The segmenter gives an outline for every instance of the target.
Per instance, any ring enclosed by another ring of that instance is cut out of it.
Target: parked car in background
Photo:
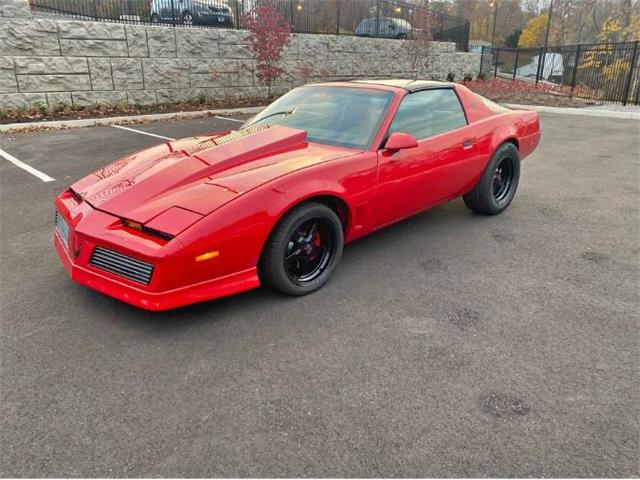
[[[364,19],[358,26],[355,32],[357,36],[378,37],[405,39],[411,35],[413,28],[411,24],[404,19],[384,17],[379,19],[373,18]]]
[[[186,25],[204,25],[226,27],[233,27],[235,24],[235,18],[232,9],[228,4],[221,0],[152,0],[150,9],[151,9],[150,19],[152,23],[178,23]]]
[[[563,56],[558,53],[547,53],[543,55],[536,55],[531,58],[531,62],[521,67],[517,68],[516,75],[531,78],[535,78],[537,74],[539,74],[541,79],[547,80],[556,83],[561,83],[564,71],[563,60]],[[542,56],[544,64],[541,72],[538,73],[540,59]]]

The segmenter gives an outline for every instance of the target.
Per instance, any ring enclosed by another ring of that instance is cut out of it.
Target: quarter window
[[[420,140],[426,138],[466,126],[467,122],[459,100],[453,89],[431,89],[408,94],[403,100],[390,127],[390,133],[397,132],[409,133]]]

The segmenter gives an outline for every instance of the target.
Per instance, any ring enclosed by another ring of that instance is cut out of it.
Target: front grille
[[[101,247],[96,247],[93,252],[89,261],[89,264],[97,268],[110,272],[128,279],[132,281],[148,285],[150,282],[154,267],[152,264],[127,256],[112,250]]]
[[[59,237],[64,244],[68,250],[69,227],[67,222],[57,210],[55,212],[55,229]]]

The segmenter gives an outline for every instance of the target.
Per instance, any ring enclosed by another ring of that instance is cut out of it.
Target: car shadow
[[[269,311],[275,307],[286,302],[308,301],[301,297],[292,297],[281,294],[265,286],[228,297],[198,303],[166,311],[157,312],[147,311],[112,298],[95,291],[74,283],[78,298],[83,304],[84,309],[108,312],[108,317],[116,322],[159,333],[166,333],[200,324],[220,321],[233,314],[244,311],[253,315],[258,311]],[[452,222],[474,222],[483,217],[474,214],[465,208],[461,201],[456,200],[408,218],[388,227],[348,244],[345,248],[342,262],[344,266],[366,260],[376,262],[376,257],[384,258],[388,249],[401,249],[408,235],[421,235],[428,243],[430,230],[444,228]]]

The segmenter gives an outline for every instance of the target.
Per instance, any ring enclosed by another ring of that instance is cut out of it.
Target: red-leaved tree
[[[278,9],[273,0],[268,0],[260,3],[245,15],[244,22],[250,32],[248,38],[256,61],[257,77],[268,89],[268,97],[271,98],[271,90],[273,83],[283,75],[284,70],[281,66],[283,53],[291,38],[291,26]]]

